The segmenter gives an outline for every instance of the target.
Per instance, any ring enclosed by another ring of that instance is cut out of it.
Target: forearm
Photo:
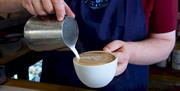
[[[0,0],[0,13],[11,13],[16,12],[22,10],[21,4],[21,0]]]
[[[166,59],[169,55],[174,47],[175,41],[175,31],[172,31],[174,32],[162,34],[157,36],[156,34],[151,36],[147,39],[143,41],[137,42],[128,42],[129,49],[130,53],[130,58],[129,63],[141,65],[146,65],[153,64]]]

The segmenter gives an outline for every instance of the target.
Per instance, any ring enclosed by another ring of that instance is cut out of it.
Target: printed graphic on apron
[[[98,9],[103,8],[107,6],[109,2],[109,0],[85,0],[85,2],[90,8],[94,9]]]

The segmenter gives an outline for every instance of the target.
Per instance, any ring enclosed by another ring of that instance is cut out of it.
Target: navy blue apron
[[[114,40],[133,41],[140,41],[146,38],[147,34],[145,20],[145,16],[143,11],[142,2],[141,0],[104,0],[105,2],[106,6],[105,6],[98,8],[98,5],[87,2],[89,0],[72,0],[71,7],[71,8],[74,12],[76,16],[76,19],[78,23],[80,32],[79,39],[84,47],[85,51],[94,50],[102,50],[103,47],[108,43]],[[61,84],[70,85],[74,86],[87,87],[81,83],[77,77],[76,73],[75,73],[72,61],[74,55],[71,51],[69,52],[64,52],[53,51],[49,52],[44,52],[43,67],[41,79],[42,82],[47,82]],[[136,91],[143,91],[147,90],[148,86],[148,67],[144,66],[129,64],[126,70],[123,74],[120,75],[115,77],[111,83],[105,87],[99,89],[99,90],[116,91],[131,91],[129,90]],[[97,2],[104,1],[102,0],[91,0],[94,1],[99,1]]]

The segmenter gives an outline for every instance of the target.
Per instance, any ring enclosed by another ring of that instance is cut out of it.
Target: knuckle
[[[42,10],[41,9],[38,13],[38,14],[44,16],[42,15],[46,15],[46,13]]]
[[[52,0],[53,5],[54,4],[57,4],[61,1],[59,0]]]
[[[129,59],[129,58],[126,54],[123,59],[124,61],[128,61]]]
[[[23,0],[22,3],[22,5],[24,8],[28,8],[26,7],[31,5],[31,1],[29,0]]]
[[[124,44],[124,42],[120,40],[115,40],[112,42],[119,44]]]
[[[27,5],[31,5],[32,4],[32,0],[24,0],[24,4]]]
[[[119,40],[115,40],[112,42],[119,42]]]
[[[124,45],[126,43],[120,40],[118,42]]]
[[[53,8],[51,7],[49,7],[45,10],[49,13],[52,13],[53,12]]]

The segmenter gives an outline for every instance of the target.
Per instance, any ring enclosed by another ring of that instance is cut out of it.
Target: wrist
[[[127,49],[129,56],[129,62],[130,64],[132,60],[133,62],[133,60],[136,55],[135,51],[136,53],[135,47],[137,47],[134,42],[126,42],[127,44]]]

